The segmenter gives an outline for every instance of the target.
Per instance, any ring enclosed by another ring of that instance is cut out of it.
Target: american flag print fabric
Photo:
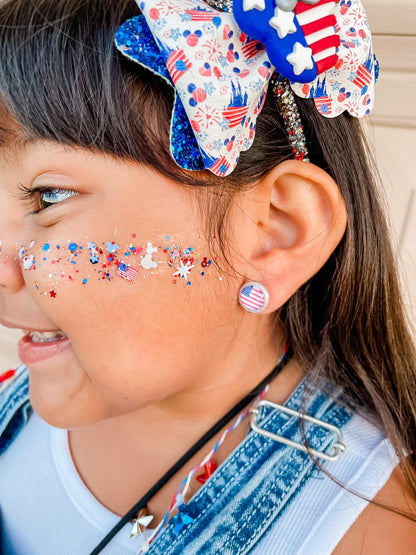
[[[256,313],[260,312],[266,308],[268,304],[269,300],[269,295],[267,290],[264,286],[259,283],[253,282],[249,282],[240,289],[239,298],[240,305],[247,311]]]

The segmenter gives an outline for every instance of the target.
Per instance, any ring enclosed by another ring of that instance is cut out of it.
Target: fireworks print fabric
[[[373,52],[371,34],[367,16],[360,0],[341,0],[336,3],[334,14],[337,22],[336,30],[340,37],[340,45],[337,52],[338,58],[335,66],[316,78],[313,82],[307,84],[297,83],[292,83],[292,88],[297,95],[306,98],[315,98],[315,105],[322,116],[333,118],[346,111],[355,117],[359,118],[369,114],[374,106],[374,93],[375,85],[378,75],[378,63]],[[319,5],[315,7],[311,6],[307,13],[319,9]]]
[[[138,3],[143,15],[126,22],[116,34],[116,45],[123,54],[162,76],[174,86],[177,94],[175,113],[185,112],[189,122],[185,140],[174,136],[178,129],[175,114],[172,122],[171,147],[173,157],[180,166],[189,169],[207,169],[219,176],[225,176],[231,173],[237,164],[241,151],[248,150],[254,140],[256,121],[264,102],[272,68],[263,44],[249,37],[239,29],[232,14],[218,12],[201,0],[161,0],[156,2],[146,0]],[[189,138],[194,133],[200,152],[189,153]],[[145,27],[146,23],[154,38],[153,44]],[[186,124],[182,117],[180,130],[185,130]],[[188,148],[186,155],[181,155]],[[200,162],[195,165],[195,158]]]

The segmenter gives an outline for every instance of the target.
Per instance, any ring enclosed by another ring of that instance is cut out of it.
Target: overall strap
[[[308,454],[264,435],[251,430],[244,440],[203,486],[176,517],[172,518],[159,538],[151,545],[149,553],[156,555],[226,554],[233,555],[249,553],[267,533],[308,481],[316,477],[319,471]],[[323,426],[326,422],[340,429],[352,418],[352,411],[338,403],[335,399],[316,389],[311,392],[305,378],[284,406],[296,410],[302,409],[302,394],[310,393],[306,414],[324,421],[320,424],[304,421],[307,442],[314,450],[331,455],[339,441],[340,435]],[[258,430],[280,435],[297,443],[304,444],[298,416],[287,414],[266,404],[261,406],[256,417]],[[326,464],[321,457],[318,462]]]
[[[7,450],[28,421],[32,410],[29,399],[29,380],[28,371],[23,364],[16,369],[16,372],[12,379],[3,385],[0,389],[0,456]]]

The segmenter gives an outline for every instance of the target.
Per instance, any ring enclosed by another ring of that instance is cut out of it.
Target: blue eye
[[[37,191],[38,195],[40,209],[43,210],[47,208],[52,205],[58,204],[71,197],[78,195],[78,193],[74,191],[67,189],[63,189],[59,188],[47,189],[43,188]]]
[[[56,205],[74,196],[77,196],[79,193],[73,190],[56,187],[48,187],[44,186],[42,187],[28,188],[21,184],[19,184],[19,195],[21,199],[29,202],[31,206],[35,205],[35,209],[33,213],[37,213],[43,211],[51,206]]]

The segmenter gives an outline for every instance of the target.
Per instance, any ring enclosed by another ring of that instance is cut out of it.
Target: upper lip
[[[33,326],[35,327],[29,326],[28,327],[27,323],[24,324],[12,323],[9,321],[2,318],[0,318],[0,325],[1,325],[8,328],[14,329],[18,329],[22,330],[26,332],[35,331],[43,333],[46,332],[56,332],[61,331],[63,330],[55,329],[43,329],[39,327]]]

